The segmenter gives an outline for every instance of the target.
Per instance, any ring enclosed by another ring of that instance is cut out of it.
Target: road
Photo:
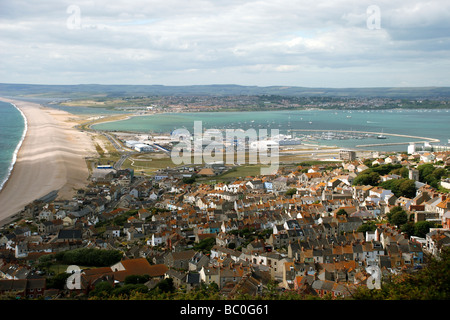
[[[121,157],[119,159],[114,165],[114,169],[119,170],[120,170],[123,164],[126,160],[129,157],[139,152],[135,151],[131,151],[123,148],[121,144],[110,134],[106,132],[96,131],[97,133],[101,134],[107,138],[109,142],[113,145],[117,152],[121,153]]]

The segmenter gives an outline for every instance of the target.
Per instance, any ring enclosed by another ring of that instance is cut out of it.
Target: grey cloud
[[[448,4],[444,1],[353,1],[347,0],[257,1],[159,0],[117,1],[95,0],[38,1],[15,0],[0,4],[0,59],[5,62],[0,71],[3,81],[27,82],[39,79],[45,83],[75,79],[84,83],[101,82],[155,83],[157,78],[165,84],[182,84],[183,80],[194,83],[218,83],[232,79],[249,82],[237,84],[275,84],[285,81],[292,85],[306,85],[320,83],[358,85],[398,83],[411,77],[405,64],[423,73],[422,79],[432,79],[432,72],[448,73],[449,39]],[[366,25],[367,16],[366,9],[371,5],[380,6],[381,30],[369,30]],[[78,6],[80,13],[80,29],[70,29],[67,23],[72,14],[65,11],[72,5]],[[439,61],[443,67],[427,71],[421,63],[428,59]],[[398,76],[386,75],[397,70]],[[377,75],[371,79],[368,74]]]

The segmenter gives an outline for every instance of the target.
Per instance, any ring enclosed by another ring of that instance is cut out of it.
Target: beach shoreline
[[[11,102],[11,106],[12,105],[18,110],[22,117],[24,121],[24,127],[21,138],[19,142],[16,147],[15,151],[14,151],[11,163],[8,169],[9,170],[7,175],[4,179],[0,184],[0,192],[1,192],[6,184],[10,177],[15,164],[17,160],[17,155],[25,138],[27,131],[28,127],[27,120],[26,116],[23,113],[15,104]]]
[[[78,188],[85,186],[88,182],[89,173],[85,158],[95,156],[96,151],[89,133],[75,129],[77,123],[73,120],[76,116],[65,111],[47,108],[35,103],[4,98],[0,97],[0,100],[12,104],[21,112],[25,119],[26,129],[24,136],[16,151],[16,160],[0,193],[0,226],[9,223],[15,219],[18,213],[24,209],[28,204],[57,190],[59,199],[71,199]]]

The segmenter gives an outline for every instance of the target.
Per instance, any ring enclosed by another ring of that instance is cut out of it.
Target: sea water
[[[1,190],[9,177],[15,163],[17,154],[23,140],[26,129],[26,122],[25,118],[22,114],[13,104],[0,101],[0,190]]]

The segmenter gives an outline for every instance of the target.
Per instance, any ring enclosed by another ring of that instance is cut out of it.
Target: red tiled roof
[[[144,275],[146,274],[152,277],[163,276],[168,269],[168,268],[165,264],[152,265],[144,258],[139,258],[137,259],[133,259],[125,260],[121,261],[121,263],[125,269],[126,272],[130,275]]]

